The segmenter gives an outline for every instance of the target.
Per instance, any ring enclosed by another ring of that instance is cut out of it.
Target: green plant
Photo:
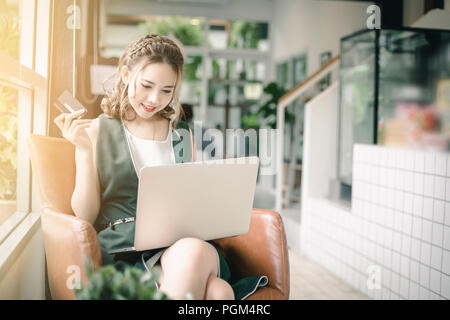
[[[171,16],[167,17],[163,16],[149,18],[146,22],[140,24],[140,27],[150,34],[152,33],[167,36],[172,35],[181,42],[184,46],[202,46],[204,35],[202,27],[203,23],[199,23],[198,25],[193,25],[190,18]],[[202,56],[191,56],[186,62],[184,68],[184,79],[188,81],[193,81],[198,80],[196,75],[198,67],[202,62]]]
[[[256,22],[240,21],[233,21],[231,24],[231,28],[228,40],[228,48],[237,48],[258,49],[258,42],[265,37],[266,29],[264,24]]]
[[[197,76],[197,71],[199,66],[202,62],[202,56],[189,56],[186,60],[184,66],[184,80],[189,81],[195,81],[200,79]]]
[[[245,128],[259,128],[260,124],[260,123],[256,114],[252,113],[242,117],[241,119],[242,127]]]
[[[202,45],[203,41],[203,37],[202,23],[195,25],[191,24],[191,18],[172,16],[158,16],[156,17],[152,17],[142,24],[140,26],[144,28],[148,33],[152,33],[167,36],[172,34],[175,38],[179,40],[183,45],[190,46],[198,46]]]
[[[118,270],[114,265],[107,265],[94,272],[92,265],[88,259],[85,263],[85,268],[89,282],[80,284],[80,289],[75,289],[75,295],[78,300],[169,300],[168,296],[157,289],[155,283],[159,278],[159,269],[152,267],[151,272],[147,272],[132,266],[125,266],[123,271]]]
[[[272,129],[276,129],[277,114],[277,110],[278,100],[287,92],[284,88],[280,86],[275,82],[271,82],[264,87],[263,92],[269,97],[264,104],[260,106],[258,110],[256,111],[256,115],[260,115],[265,119],[270,119],[267,123]],[[290,124],[293,124],[295,119],[295,115],[290,112],[287,108],[285,111],[285,121]]]

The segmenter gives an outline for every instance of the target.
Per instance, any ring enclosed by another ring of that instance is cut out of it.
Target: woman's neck
[[[134,135],[141,138],[162,141],[167,137],[168,124],[168,120],[158,115],[153,116],[149,119],[142,119],[136,115],[134,119],[130,121],[128,120],[123,120],[124,124],[125,124],[127,129]]]

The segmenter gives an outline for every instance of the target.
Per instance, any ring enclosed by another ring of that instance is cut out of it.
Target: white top
[[[156,166],[174,164],[176,163],[172,142],[172,128],[169,128],[169,132],[165,140],[161,141],[139,138],[134,135],[123,125],[128,139],[130,150],[138,178],[141,168],[151,166]]]

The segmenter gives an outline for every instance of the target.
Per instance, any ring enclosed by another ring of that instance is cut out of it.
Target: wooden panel
[[[72,62],[73,56],[73,30],[67,27],[69,20],[72,13],[67,13],[67,9],[74,4],[72,0],[58,0],[53,2],[52,50],[51,50],[52,58],[50,62],[50,101],[49,136],[61,137],[60,129],[52,122],[56,116],[61,112],[53,105],[55,101],[64,90],[73,91],[72,72],[73,66]],[[79,39],[80,30],[75,29],[76,37]]]
[[[99,63],[98,58],[99,48],[98,50],[99,26],[99,0],[81,0],[80,3],[82,19],[81,17],[82,24],[80,38],[80,50],[77,59],[77,89],[76,98],[87,108],[88,114],[83,118],[95,118],[102,112],[100,106],[102,96],[95,96],[91,94],[90,75],[90,66],[95,63]],[[97,62],[94,56],[97,52]],[[97,33],[98,37],[94,37]]]

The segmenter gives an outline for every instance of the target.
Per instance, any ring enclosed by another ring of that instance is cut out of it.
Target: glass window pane
[[[19,0],[0,0],[0,51],[18,60],[19,60],[20,56],[20,30],[19,7]]]
[[[0,226],[16,209],[16,192],[17,170],[17,118],[18,90],[0,85]]]
[[[380,79],[379,83],[378,132],[378,142],[384,145],[429,148],[446,151],[449,146],[450,128],[449,120],[450,106],[450,68],[448,62],[450,55],[450,32],[442,32],[428,31],[412,32],[383,30],[380,35]]]
[[[293,80],[295,86],[307,78],[307,54],[303,54],[293,59]],[[283,77],[287,78],[287,74]]]
[[[279,63],[276,68],[277,76],[277,81],[278,85],[282,87],[284,89],[289,90],[292,88],[292,84],[289,83],[289,76],[288,74],[289,66],[288,62],[282,62],[284,63]]]
[[[210,47],[216,49],[227,49],[231,48],[246,49],[256,49],[262,51],[268,51],[268,23],[262,22],[238,21],[234,21],[211,19],[210,22],[208,41]]]
[[[375,67],[375,32],[367,32],[342,41],[341,45],[340,94],[340,106],[339,179],[343,182],[351,186],[352,176],[352,159],[353,143],[372,144],[374,140],[373,134],[374,130],[374,101]]]

